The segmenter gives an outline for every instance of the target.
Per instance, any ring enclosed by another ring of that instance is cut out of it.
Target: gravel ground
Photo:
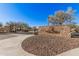
[[[38,35],[30,37],[26,39],[22,42],[22,45],[21,45],[24,50],[32,54],[40,56],[46,56],[57,55],[61,53],[65,52],[72,49],[79,47],[79,38],[68,38],[55,36],[51,35],[47,35],[43,34],[44,35]]]

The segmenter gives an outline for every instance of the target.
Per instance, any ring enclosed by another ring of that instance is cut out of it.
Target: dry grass
[[[22,43],[22,48],[26,51],[35,55],[42,56],[47,56],[56,55],[69,50],[75,48],[79,47],[79,39],[72,39],[61,37],[50,35],[45,35],[41,34],[43,35],[38,35],[25,39]]]

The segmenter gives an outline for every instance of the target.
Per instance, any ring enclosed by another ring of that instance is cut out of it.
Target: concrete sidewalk
[[[33,35],[23,35],[21,34],[16,37],[8,38],[9,39],[0,40],[0,56],[27,56],[25,55],[30,56],[31,56],[33,55],[27,52],[22,49],[21,44],[24,39],[29,37]]]
[[[79,48],[75,48],[75,49],[70,50],[66,52],[64,52],[60,54],[56,55],[59,56],[79,56]]]

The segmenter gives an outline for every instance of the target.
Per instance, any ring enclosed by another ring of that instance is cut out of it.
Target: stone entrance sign
[[[55,34],[56,34],[63,37],[71,37],[70,31],[70,27],[66,26],[48,26],[44,27],[39,27],[39,33],[46,33],[44,32],[51,33],[52,35]],[[57,32],[58,32],[58,33],[57,34]]]

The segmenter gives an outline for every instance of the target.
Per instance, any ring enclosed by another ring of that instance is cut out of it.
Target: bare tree
[[[9,21],[11,22],[7,22],[6,25],[9,26],[10,30],[10,32],[16,32],[16,22]]]
[[[67,11],[60,10],[55,12],[54,16],[49,16],[48,19],[49,25],[51,23],[55,25],[62,25],[66,22],[67,24],[68,22],[72,23],[72,21],[74,18],[73,13],[74,15],[74,10],[72,8],[68,8]]]

